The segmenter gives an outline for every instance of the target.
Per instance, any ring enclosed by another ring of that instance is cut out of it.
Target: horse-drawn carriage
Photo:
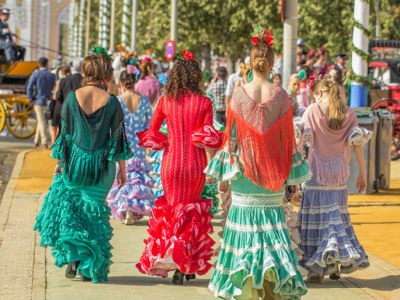
[[[392,146],[391,156],[392,160],[396,160],[400,158],[400,40],[392,40],[382,41],[379,40],[375,41],[370,41],[370,51],[373,55],[374,60],[369,64],[369,75],[372,80],[372,86],[369,93],[369,105],[373,110],[380,109],[385,109],[390,111],[395,115],[395,120],[393,125]]]
[[[28,138],[35,134],[37,123],[34,113],[33,108],[25,94],[26,86],[30,76],[38,66],[37,62],[27,62],[21,61],[10,66],[3,75],[0,75],[0,132],[4,129],[4,125],[12,135],[18,138]]]

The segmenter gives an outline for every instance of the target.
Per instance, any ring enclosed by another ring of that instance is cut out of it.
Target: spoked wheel
[[[395,115],[396,119],[393,126],[392,142],[391,149],[391,160],[395,160],[400,159],[400,102],[396,100],[392,99],[383,99],[378,102],[372,107],[372,110],[384,109],[389,111]]]
[[[2,103],[0,101],[0,133],[3,129],[5,124],[6,119],[6,115],[5,110]]]
[[[391,160],[396,160],[400,159],[400,125],[394,127],[393,130],[392,142],[391,151]]]
[[[392,99],[383,99],[379,101],[372,107],[372,110],[385,109],[390,111],[394,113],[396,110],[400,109],[400,102],[396,100]]]
[[[11,107],[6,119],[6,125],[10,133],[14,136],[21,139],[25,139],[30,137],[35,134],[37,126],[37,121],[33,114],[34,112],[33,107],[27,99],[17,99],[13,101],[12,109]]]

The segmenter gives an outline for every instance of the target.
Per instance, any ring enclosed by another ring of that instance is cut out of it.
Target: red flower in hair
[[[320,50],[321,48],[321,51],[326,51],[325,47],[323,46],[321,46]]]
[[[310,88],[311,91],[314,91],[315,84],[320,80],[323,79],[321,78],[323,77],[318,74],[313,74],[313,75],[309,77],[308,84]]]
[[[263,34],[259,34],[258,36],[254,36],[251,40],[251,41],[255,46],[255,44],[259,44],[263,42],[264,41],[268,46],[272,47],[273,45],[274,38],[271,36],[271,32],[268,30],[264,30]]]
[[[189,51],[185,50],[182,50],[181,53],[182,57],[190,61],[194,62],[196,61],[193,54]]]
[[[313,49],[312,48],[309,52],[310,57],[311,56],[315,56],[315,50]]]

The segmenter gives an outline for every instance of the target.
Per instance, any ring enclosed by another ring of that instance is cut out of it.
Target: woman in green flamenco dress
[[[287,93],[282,88],[273,86],[268,79],[273,66],[274,58],[271,33],[260,26],[255,26],[255,31],[252,35],[253,46],[250,55],[250,66],[252,70],[248,79],[249,83],[235,89],[228,111],[224,144],[205,170],[206,174],[218,180],[220,193],[226,193],[231,180],[232,202],[228,215],[216,266],[209,285],[215,296],[224,299],[300,299],[307,291],[299,267],[296,253],[292,246],[284,212],[282,206],[282,199],[287,185],[295,185],[307,181],[311,176],[307,163],[295,149],[291,102]]]
[[[83,87],[69,93],[63,105],[61,127],[60,133],[53,148],[52,157],[58,160],[54,179],[37,218],[34,229],[39,231],[41,236],[40,245],[44,247],[52,247],[51,253],[55,258],[55,265],[61,267],[68,264],[65,274],[67,278],[74,278],[78,272],[82,281],[91,281],[95,283],[108,281],[108,277],[112,247],[110,243],[113,228],[109,224],[110,208],[105,202],[115,177],[116,167],[115,162],[119,162],[119,172],[117,178],[121,188],[125,183],[126,179],[125,168],[125,160],[133,156],[125,136],[123,119],[124,114],[117,97],[106,93],[107,83],[112,79],[113,71],[110,59],[102,49],[94,48],[95,52],[84,59],[82,66],[84,77]]]

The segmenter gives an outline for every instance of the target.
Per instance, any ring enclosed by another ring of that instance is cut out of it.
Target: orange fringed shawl
[[[223,146],[228,142],[229,150],[231,154],[231,133],[234,125],[236,130],[237,146],[238,147],[240,160],[244,168],[244,175],[258,185],[274,191],[282,189],[285,181],[290,174],[294,144],[294,133],[292,107],[288,94],[282,88],[277,88],[272,96],[264,103],[258,103],[251,99],[242,86],[235,90],[229,107],[227,111],[227,122]],[[233,159],[230,155],[230,162],[233,163]]]

